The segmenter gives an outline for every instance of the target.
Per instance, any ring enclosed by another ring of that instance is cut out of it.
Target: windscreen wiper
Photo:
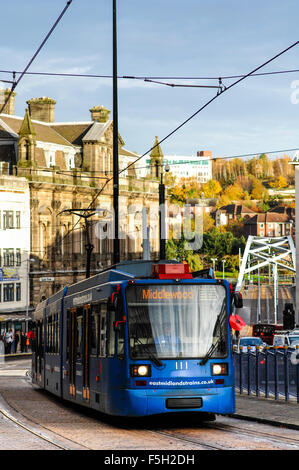
[[[154,354],[153,353],[150,349],[147,344],[143,343],[137,338],[134,339],[143,347],[143,348],[147,353],[149,357],[149,358],[157,367],[161,367],[163,364],[158,357]]]
[[[207,362],[212,356],[214,352],[217,348],[219,344],[223,339],[223,337],[221,329],[220,328],[220,333],[219,337],[214,344],[212,344],[208,351],[202,360],[201,359],[200,365],[205,365]],[[223,302],[221,310],[215,322],[214,333],[219,323],[220,327],[222,323],[226,312],[226,299],[224,299]]]

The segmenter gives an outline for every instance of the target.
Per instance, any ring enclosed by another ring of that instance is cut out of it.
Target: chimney
[[[93,121],[97,121],[103,123],[107,122],[109,119],[110,111],[103,106],[94,106],[94,107],[90,109],[92,122]]]
[[[31,119],[32,119],[44,122],[48,122],[53,123],[54,121],[54,116],[56,101],[48,97],[42,97],[40,98],[35,98],[28,101],[27,102],[29,108],[29,112]]]
[[[17,93],[13,92],[10,97],[7,103],[4,108],[3,113],[6,114],[10,115],[14,115],[15,102],[15,98],[16,94]],[[5,89],[5,90],[0,88],[0,109],[8,97],[11,91],[9,88]]]
[[[212,158],[212,152],[210,151],[197,151],[197,156],[202,157]]]

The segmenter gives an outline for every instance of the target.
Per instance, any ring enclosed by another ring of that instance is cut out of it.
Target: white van
[[[299,345],[299,333],[298,329],[295,333],[295,330],[285,334],[280,334],[274,335],[273,340],[273,346],[278,348],[282,348],[287,347],[292,349],[296,349],[296,344]]]

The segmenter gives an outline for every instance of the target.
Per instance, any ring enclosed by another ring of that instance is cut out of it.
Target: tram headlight
[[[131,365],[131,376],[134,377],[150,377],[151,375],[151,366],[150,364],[144,365],[138,364],[134,364],[136,365]]]
[[[221,363],[217,364],[211,364],[211,375],[215,376],[218,375],[228,375],[228,364],[226,363]]]

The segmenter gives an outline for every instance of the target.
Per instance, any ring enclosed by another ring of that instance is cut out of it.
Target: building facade
[[[74,210],[93,207],[98,210],[90,220],[89,233],[93,247],[91,259],[91,275],[110,265],[113,259],[113,232],[112,186],[113,124],[109,117],[109,110],[99,105],[90,109],[91,117],[90,121],[66,122],[55,122],[55,100],[45,97],[27,100],[28,107],[23,117],[13,115],[14,104],[10,102],[5,114],[0,115],[0,161],[9,166],[9,173],[19,179],[25,179],[29,187],[30,209],[30,280],[29,303],[33,307],[42,299],[52,295],[64,286],[76,282],[85,276],[87,231],[84,221]],[[142,207],[147,209],[150,228],[150,242],[152,257],[155,258],[159,248],[158,230],[159,224],[158,201],[158,181],[154,178],[138,178],[132,165],[127,171],[122,172],[119,179],[120,195],[119,201],[120,211],[120,243],[121,259],[137,259],[142,257]],[[137,155],[127,149],[121,136],[119,134],[119,152],[120,170],[136,159]]]
[[[247,219],[252,217],[256,215],[254,211],[241,204],[228,204],[217,209],[213,212],[213,216],[215,220],[216,227],[229,224],[231,222],[240,219]]]
[[[16,317],[28,317],[29,313],[29,286],[28,279],[30,248],[30,204],[29,185],[27,179],[22,177],[20,178],[5,174],[5,165],[2,165],[0,177],[0,324],[8,318],[12,319]]]

